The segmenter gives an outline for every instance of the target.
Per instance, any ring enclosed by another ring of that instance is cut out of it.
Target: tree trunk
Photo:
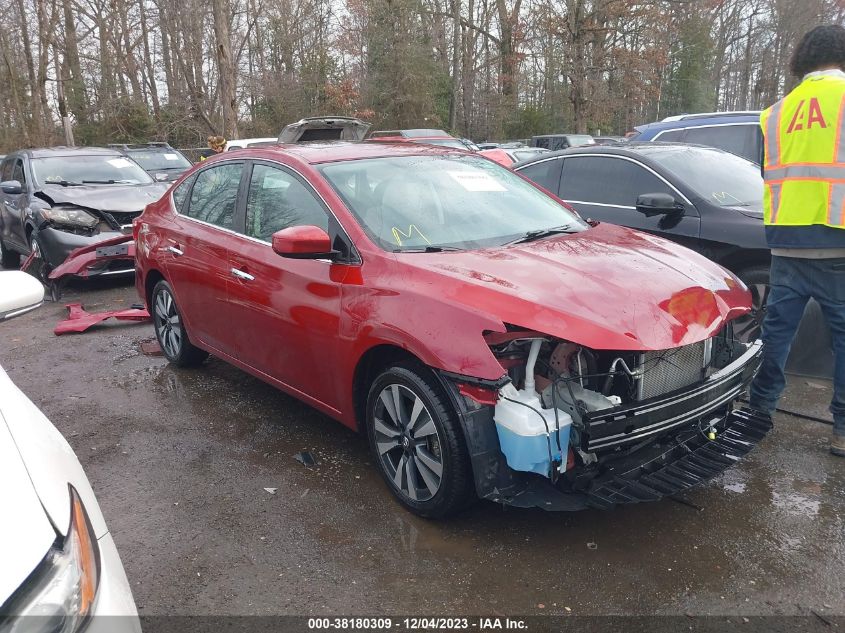
[[[230,26],[230,8],[227,0],[213,0],[212,4],[214,28],[219,78],[219,90],[222,109],[223,128],[222,133],[228,139],[238,139],[238,128],[236,104],[236,85],[235,70],[232,58]]]

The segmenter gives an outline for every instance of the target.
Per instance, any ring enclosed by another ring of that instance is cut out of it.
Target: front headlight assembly
[[[4,606],[0,607],[0,633],[79,633],[86,625],[96,598],[100,576],[100,555],[97,540],[84,507],[75,489],[70,485],[71,515],[70,526],[66,537],[56,542],[42,562]]]
[[[44,218],[50,222],[59,226],[63,226],[87,229],[93,229],[100,222],[99,218],[85,210],[77,207],[69,206],[60,206],[41,210],[41,212]]]

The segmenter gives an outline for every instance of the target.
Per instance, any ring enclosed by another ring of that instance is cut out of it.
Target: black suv
[[[4,268],[19,265],[21,255],[33,253],[42,259],[48,270],[61,264],[72,250],[131,232],[133,219],[141,213],[146,205],[159,199],[167,189],[167,185],[157,183],[137,164],[116,150],[90,147],[56,147],[56,148],[20,150],[7,155],[0,164],[0,259]],[[125,263],[106,262],[101,270],[89,274],[106,274],[112,272],[133,272]]]
[[[177,180],[179,176],[192,166],[191,162],[180,152],[165,142],[151,142],[142,144],[110,144],[109,148],[116,150],[138,163],[151,177],[160,182],[171,182]]]

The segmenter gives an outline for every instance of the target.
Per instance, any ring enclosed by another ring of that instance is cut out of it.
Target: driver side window
[[[254,164],[251,176],[246,207],[246,235],[270,243],[273,233],[288,227],[314,225],[328,232],[328,216],[322,204],[310,189],[293,174],[282,169],[263,164]]]

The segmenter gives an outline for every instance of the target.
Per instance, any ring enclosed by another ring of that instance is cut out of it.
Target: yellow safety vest
[[[828,75],[818,75],[806,79],[786,96],[761,114],[761,122],[765,143],[764,174],[764,216],[766,225],[787,226],[807,226],[820,224],[836,228],[845,228],[845,137],[841,136],[845,120],[845,79]]]

